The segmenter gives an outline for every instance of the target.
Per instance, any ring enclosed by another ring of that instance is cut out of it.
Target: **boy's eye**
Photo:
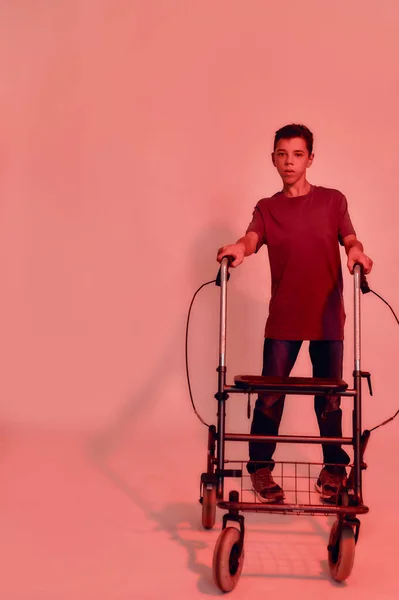
[[[295,153],[293,154],[297,157],[302,157],[303,155],[303,153]],[[279,152],[278,151],[277,156],[285,156],[285,153],[283,152]]]

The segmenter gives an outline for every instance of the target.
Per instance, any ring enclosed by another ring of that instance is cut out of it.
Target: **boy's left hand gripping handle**
[[[221,285],[221,271],[222,267],[219,268],[219,269],[215,283],[215,285],[220,287]],[[227,264],[227,270],[231,264],[234,260],[234,257],[232,256],[227,256],[223,257],[222,262],[222,264],[224,260],[227,259],[228,263]],[[228,281],[230,277],[230,273],[228,269],[227,271],[227,281]]]

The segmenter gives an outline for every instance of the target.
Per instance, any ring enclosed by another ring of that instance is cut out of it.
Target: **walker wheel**
[[[350,525],[344,524],[340,527],[340,532],[337,532],[339,525],[339,520],[337,519],[334,523],[331,530],[328,549],[328,560],[330,572],[333,579],[337,581],[343,581],[347,579],[351,573],[353,568],[355,553],[355,537],[353,529]]]
[[[205,529],[211,529],[214,527],[216,515],[216,486],[214,485],[204,484],[202,494],[202,524]]]
[[[234,589],[242,572],[244,556],[244,549],[240,549],[240,531],[234,527],[226,527],[220,534],[215,547],[213,558],[213,577],[218,588],[224,592],[228,592]]]

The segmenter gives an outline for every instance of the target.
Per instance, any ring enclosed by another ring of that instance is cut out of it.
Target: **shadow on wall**
[[[146,422],[156,417],[156,411],[165,411],[170,401],[165,391],[179,381],[185,381],[185,365],[184,350],[186,321],[189,304],[194,293],[201,284],[216,277],[219,266],[216,260],[217,249],[222,245],[235,240],[235,236],[229,229],[211,227],[193,241],[187,253],[187,260],[184,264],[185,270],[181,275],[181,280],[186,277],[186,285],[181,284],[181,289],[187,291],[181,303],[168,301],[167,305],[173,307],[169,314],[163,314],[162,318],[171,322],[168,332],[168,338],[158,340],[153,344],[154,356],[151,362],[152,368],[144,382],[116,412],[114,416],[106,426],[94,436],[95,443],[103,448],[103,453],[110,454],[117,448],[125,435],[130,436]],[[213,398],[217,384],[216,370],[218,358],[219,288],[211,285],[199,293],[193,306],[189,335],[189,360],[193,391],[201,414],[213,420],[216,413],[216,406]],[[232,323],[232,336],[237,340],[237,346],[229,351],[232,360],[238,362],[238,355],[244,356],[246,361],[252,360],[260,365],[260,360],[262,348],[254,345],[246,328],[244,315],[250,315],[253,324],[254,314],[259,315],[259,327],[263,329],[264,302],[258,300],[254,302],[240,287],[236,286],[230,292],[234,299],[229,304],[229,319]],[[178,410],[180,402],[189,402],[188,392],[184,382],[184,389],[176,390],[179,397],[175,402],[173,410]],[[176,281],[172,281],[165,294],[176,295]],[[209,398],[213,401],[201,405],[200,398]],[[238,270],[234,272],[234,280],[238,274]]]

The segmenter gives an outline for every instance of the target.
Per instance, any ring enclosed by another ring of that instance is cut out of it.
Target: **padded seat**
[[[281,377],[265,376],[239,375],[234,378],[235,386],[247,391],[274,391],[284,393],[307,392],[310,394],[315,393],[322,393],[343,392],[347,390],[348,384],[344,381],[340,379],[315,378],[307,377],[289,377],[285,378]]]

